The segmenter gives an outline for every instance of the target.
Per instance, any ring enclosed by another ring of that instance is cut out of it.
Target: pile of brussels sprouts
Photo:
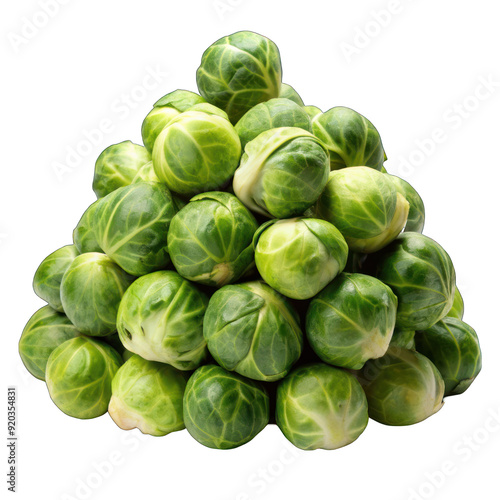
[[[251,32],[239,32],[221,39],[205,50],[197,75],[199,94],[179,89],[158,100],[142,124],[143,146],[127,141],[106,148],[96,161],[93,188],[98,198],[85,212],[73,232],[73,243],[50,254],[35,272],[34,292],[48,303],[28,321],[19,344],[21,358],[32,375],[46,382],[51,399],[65,414],[86,420],[108,412],[119,427],[158,436],[186,428],[197,441],[211,448],[227,449],[242,445],[256,436],[269,423],[276,423],[288,440],[301,449],[336,449],[357,440],[371,418],[386,425],[408,425],[422,421],[442,408],[443,397],[463,393],[481,371],[481,353],[476,332],[462,320],[464,304],[455,284],[455,271],[449,255],[437,242],[422,234],[425,205],[409,183],[387,173],[383,165],[386,158],[379,133],[370,121],[351,109],[336,106],[325,112],[314,106],[306,106],[292,87],[282,83],[279,49],[269,39]]]

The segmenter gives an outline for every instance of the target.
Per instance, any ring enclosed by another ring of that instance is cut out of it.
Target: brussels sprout
[[[85,337],[76,337],[61,344],[52,352],[47,362],[46,375],[46,381],[50,396],[59,409],[73,417],[83,419],[95,418],[106,413],[111,396],[111,386],[112,380],[122,362],[121,356],[111,347],[103,342]]]
[[[151,160],[151,156],[145,147],[135,144],[130,141],[126,141],[110,146],[104,150],[98,158],[96,163],[93,184],[93,189],[98,198],[103,197],[121,187],[131,184],[139,169],[145,164]]]
[[[74,245],[68,245],[57,250],[44,259],[38,268],[35,274],[33,284],[34,291],[40,298],[44,300],[55,310],[59,312],[64,312],[61,301],[60,294],[60,289],[62,277],[69,266],[78,255],[78,251]]]
[[[80,254],[94,252],[103,253],[96,239],[94,214],[102,199],[102,197],[89,206],[81,218],[73,232],[73,241],[75,246]]]
[[[370,121],[352,109],[344,107],[334,107],[313,120],[313,132],[326,146],[330,153],[331,171],[347,167],[358,166],[366,166],[380,171],[384,161],[384,150],[379,133]]]
[[[459,319],[463,319],[464,311],[464,302],[461,293],[456,286],[454,296],[453,303],[451,308],[447,314],[448,317],[453,317]]]
[[[27,370],[35,377],[41,380],[45,380],[45,372],[48,359],[53,350],[65,341],[80,335],[78,331],[65,315],[57,312],[49,306],[45,306],[37,311],[30,319],[23,330],[19,343],[19,354]]]
[[[139,355],[147,360],[167,363],[181,370],[192,370],[199,366],[207,356],[206,342],[203,337],[203,318],[209,299],[191,283],[172,271],[159,271],[139,278],[129,288],[122,299],[118,313],[117,326],[121,341],[126,349]]]
[[[482,356],[477,335],[473,328],[459,319],[446,317],[425,331],[417,332],[415,339],[417,351],[428,357],[435,365],[443,377],[445,385],[445,396],[462,394],[473,382],[481,370],[482,366]]]
[[[247,145],[239,167],[235,172],[233,186],[235,194],[251,210],[267,217],[286,218],[302,214],[317,201],[328,180],[328,152],[319,140],[305,130],[293,127],[284,127],[265,131]]]
[[[269,423],[269,397],[261,384],[227,371],[217,365],[206,365],[196,370],[189,380],[185,391],[183,408],[185,425],[189,433],[200,443],[210,448],[223,449],[230,449],[238,447],[250,441]]]
[[[368,361],[361,371],[357,375],[358,379],[363,387],[368,400],[369,416],[382,424],[398,426],[414,424],[424,420],[438,411],[443,406],[444,383],[439,371],[429,359],[415,351],[391,346],[382,358]]]
[[[108,411],[111,417],[120,428],[127,430],[138,428],[142,433],[157,436],[163,436],[175,431],[184,429],[183,414],[183,398],[187,380],[185,374],[166,364],[145,360],[137,355],[132,355],[119,369],[112,381],[112,395],[109,405]]]
[[[271,221],[263,225],[254,237],[255,255],[255,261],[259,272],[264,280],[277,291],[290,298],[303,300],[313,297],[340,273],[344,268],[347,260],[348,248],[344,238],[334,225],[322,220],[311,218],[297,218],[284,220]]]
[[[304,110],[308,115],[310,118],[312,123],[322,115],[323,113],[320,108],[319,108],[315,106],[306,106],[305,105]]]
[[[158,100],[154,105],[154,107],[169,107],[174,109],[180,112],[183,112],[195,105],[204,103],[207,101],[204,98],[194,92],[186,90],[179,89],[174,91],[167,94]]]
[[[409,203],[409,210],[407,222],[404,231],[407,232],[415,232],[422,233],[425,221],[425,209],[423,201],[417,191],[407,182],[399,177],[387,174],[394,184],[397,190]]]
[[[353,369],[360,369],[367,360],[383,356],[389,345],[396,321],[397,299],[389,287],[375,278],[361,274],[342,273],[316,297],[310,303],[306,318],[306,334],[311,346],[319,357],[327,363]]]
[[[96,238],[100,246],[110,258],[128,273],[134,276],[140,276],[157,270],[166,268],[170,261],[167,249],[167,235],[171,220],[175,214],[175,210],[171,195],[164,185],[156,183],[149,183],[143,182],[120,188],[104,198],[97,208],[94,214]]]
[[[241,145],[238,135],[229,121],[217,115],[199,111],[187,111],[175,118],[165,127],[156,140],[153,152],[154,169],[159,179],[166,184],[173,191],[182,195],[191,195],[224,187],[229,181],[237,167],[241,156]]]
[[[394,241],[381,251],[369,257],[366,268],[376,277],[391,287],[398,298],[398,309],[396,323],[399,328],[414,330],[425,330],[444,317],[452,306],[455,289],[455,271],[450,257],[440,245],[430,238],[420,234],[408,232],[402,234]]]
[[[279,97],[288,99],[302,107],[304,107],[304,103],[302,99],[295,89],[290,85],[283,83],[282,82]]]
[[[122,357],[123,359],[123,356],[126,351],[121,341],[117,332],[113,333],[113,334],[103,337],[99,339],[114,348]]]
[[[305,111],[300,106],[288,99],[278,98],[260,104],[249,110],[236,124],[235,129],[239,136],[241,141],[242,149],[249,142],[253,140],[263,132],[276,128],[285,127],[294,127],[302,129],[312,133],[312,127],[311,120]]]
[[[161,107],[154,107],[145,118],[142,124],[141,131],[142,139],[145,147],[149,153],[152,153],[155,141],[161,132],[174,118],[180,114],[179,111],[172,107],[168,106]]]
[[[354,442],[362,433],[368,424],[368,406],[366,397],[361,386],[354,376],[340,369],[320,363],[316,363],[299,367],[290,373],[278,386],[276,406],[276,422],[286,438],[299,448],[306,450],[321,449],[333,450]]]
[[[210,353],[218,363],[227,370],[234,371],[249,378],[264,381],[273,381],[283,378],[300,356],[303,344],[302,334],[298,315],[288,301],[266,284],[256,281],[243,284],[224,286],[211,297],[204,320],[203,331]]]
[[[395,328],[391,339],[390,346],[400,347],[407,349],[415,349],[415,331],[411,330],[407,330],[399,328]]]
[[[154,162],[150,161],[140,168],[133,180],[131,184],[135,184],[143,182],[156,183],[161,183],[157,176],[154,169],[153,163]]]
[[[151,153],[156,139],[160,133],[168,124],[173,118],[195,105],[205,103],[205,99],[197,94],[193,92],[185,90],[176,90],[166,95],[157,101],[153,108],[143,121],[141,132],[144,144],[147,150]]]
[[[104,336],[113,333],[116,329],[116,320],[118,308],[123,294],[133,280],[130,276],[105,255],[98,253],[87,253],[76,257],[63,276],[61,287],[61,297],[64,310],[67,316],[81,333],[93,336]]]
[[[192,281],[219,287],[237,280],[250,268],[254,266],[252,238],[257,228],[257,221],[244,205],[232,194],[221,192],[211,192],[196,196],[180,211],[173,217],[168,236],[168,247],[174,266],[180,275]]]
[[[197,84],[201,95],[210,103],[226,111],[232,123],[236,123],[248,110],[260,103],[279,96],[281,85],[281,62],[278,48],[272,41],[256,33],[245,31],[241,31],[220,39],[210,46],[203,54],[201,64],[197,71]]]
[[[398,192],[388,176],[368,167],[351,167],[331,172],[327,184],[316,205],[316,212],[319,216],[335,225],[343,235],[352,251],[364,253],[372,253],[382,248],[395,239],[405,226],[408,216],[409,204],[403,196]]]

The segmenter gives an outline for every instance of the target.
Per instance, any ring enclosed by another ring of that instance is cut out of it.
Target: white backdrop
[[[498,389],[498,357],[500,338],[498,323],[498,152],[500,87],[498,11],[493,1],[421,0],[331,1],[207,0],[184,2],[112,0],[25,0],[4,4],[1,15],[3,76],[1,80],[0,276],[3,387],[18,386],[19,454],[18,499],[194,498],[229,500],[289,498],[462,499],[474,497],[481,488],[497,491],[500,456],[500,393]],[[64,415],[51,402],[44,384],[28,376],[17,355],[17,342],[26,321],[43,304],[31,291],[32,276],[43,257],[71,240],[72,229],[94,197],[91,187],[94,161],[105,146],[127,139],[139,142],[141,121],[157,98],[176,88],[195,89],[195,72],[204,49],[217,38],[242,29],[255,30],[273,39],[281,50],[285,82],[292,84],[307,102],[325,110],[338,104],[352,107],[372,120],[382,135],[389,158],[387,169],[408,179],[422,195],[427,208],[426,234],[438,240],[453,257],[466,306],[465,319],[478,331],[484,355],[484,370],[465,395],[447,400],[442,410],[429,420],[411,427],[391,428],[372,421],[357,443],[337,451],[300,452],[287,443],[277,427],[269,426],[248,445],[233,451],[214,451],[200,446],[184,431],[161,438],[142,437],[139,432],[120,431],[107,415],[91,421],[80,421]],[[6,470],[7,451],[4,447],[1,471]]]

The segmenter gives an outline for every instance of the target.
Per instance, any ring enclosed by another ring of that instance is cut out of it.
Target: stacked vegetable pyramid
[[[383,165],[386,158],[379,133],[369,120],[349,108],[335,107],[325,112],[306,105],[292,87],[282,83],[279,49],[268,39],[253,32],[239,32],[218,40],[204,52],[196,77],[200,94],[182,90],[171,92],[158,101],[142,123],[143,146],[126,141],[109,147],[97,158],[93,188],[99,199],[86,210],[73,233],[73,244],[57,250],[43,261],[34,276],[34,291],[49,304],[33,315],[24,330],[18,347],[25,366],[37,378],[45,380],[52,400],[65,414],[86,420],[108,412],[119,427],[159,436],[185,428],[197,441],[211,448],[233,448],[248,442],[272,420],[295,446],[304,449],[335,449],[357,440],[371,418],[388,425],[408,425],[422,421],[441,408],[444,397],[465,392],[481,369],[481,353],[475,331],[463,321],[463,302],[455,284],[455,271],[449,255],[437,242],[421,234],[424,226],[424,205],[416,190],[404,180],[388,174]]]

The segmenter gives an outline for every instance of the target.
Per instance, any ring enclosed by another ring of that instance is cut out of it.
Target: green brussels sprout
[[[323,361],[333,365],[359,370],[367,360],[382,357],[385,353],[389,345],[396,321],[397,299],[389,287],[375,278],[361,274],[342,273],[310,302],[306,317],[306,334],[312,348]]]
[[[323,220],[311,218],[296,218],[268,222],[261,227],[254,237],[255,255],[255,260],[258,271],[264,280],[277,291],[290,298],[303,300],[313,297],[337,276],[344,268],[347,260],[348,248],[344,238],[335,226]]]
[[[205,103],[206,101],[203,97],[196,93],[191,91],[179,89],[165,95],[156,102],[155,101],[154,107],[169,107],[174,109],[179,112],[183,112],[196,105],[199,104]]]
[[[222,188],[229,182],[238,165],[241,154],[241,146],[239,138],[231,123],[223,117],[200,111],[187,111],[175,118],[165,127],[156,140],[153,152],[154,169],[159,179],[163,182],[174,192],[186,196]]]
[[[395,239],[405,226],[408,216],[409,204],[386,175],[367,167],[351,167],[333,171],[330,173],[328,182],[316,205],[316,212],[318,216],[332,223],[338,228],[345,238],[351,251],[365,253],[371,253],[379,250]]]
[[[120,367],[112,381],[112,394],[108,410],[112,419],[121,429],[128,430],[138,428],[142,433],[157,436],[163,436],[175,431],[184,429],[183,414],[183,399],[187,378],[185,374],[166,364],[145,360],[137,355],[133,355]]]
[[[408,217],[404,231],[407,232],[415,232],[422,233],[425,222],[425,209],[423,201],[417,191],[407,182],[399,177],[387,174],[394,184],[397,190],[409,203],[409,210]]]
[[[103,253],[103,251],[100,247],[96,239],[94,214],[102,199],[102,197],[90,205],[84,213],[73,232],[73,241],[75,246],[80,254],[94,252]]]
[[[398,328],[395,328],[391,339],[390,346],[393,346],[408,349],[415,349],[415,331]]]
[[[116,331],[116,320],[119,304],[125,291],[134,279],[129,275],[104,254],[96,253],[86,253],[76,257],[63,276],[61,287],[61,297],[64,310],[67,316],[81,333],[93,336],[106,336]]]
[[[157,176],[154,169],[153,162],[151,161],[141,167],[134,178],[131,184],[135,184],[143,182],[156,183],[161,183]]]
[[[207,355],[206,343],[203,337],[203,319],[209,299],[191,283],[172,271],[159,271],[139,278],[132,284],[123,297],[118,311],[117,326],[120,339],[126,349],[139,355],[145,359],[169,364],[180,370],[192,370],[198,367],[205,359]]]
[[[238,447],[252,440],[269,423],[269,397],[261,384],[227,371],[217,365],[206,365],[197,369],[190,378],[185,391],[183,409],[185,426],[192,437],[205,446],[217,449],[230,449]]]
[[[362,434],[368,423],[368,406],[366,397],[361,386],[354,376],[340,369],[320,363],[301,366],[292,372],[278,385],[276,407],[276,422],[287,439],[299,448],[306,450],[323,449],[331,450],[343,447],[353,442]]]
[[[267,217],[284,218],[301,215],[316,202],[328,180],[328,152],[319,140],[303,129],[292,127],[284,127],[264,132],[247,144],[239,167],[234,174],[233,188],[236,195],[249,209]]]
[[[313,132],[326,146],[330,153],[330,164],[331,170],[335,170],[355,166],[364,166],[379,170],[383,167],[385,154],[380,135],[371,122],[363,116],[350,108],[342,107],[334,107],[313,120]]]
[[[179,274],[187,279],[207,285],[219,287],[236,281],[254,265],[254,256],[252,239],[257,227],[256,220],[246,207],[232,194],[221,192],[210,192],[196,196],[181,210],[173,217],[168,236],[168,249],[175,267]]]
[[[180,114],[179,111],[172,107],[168,106],[164,106],[160,107],[154,107],[145,118],[142,124],[141,130],[142,140],[147,151],[151,154],[153,150],[155,141],[161,132],[174,118]]]
[[[445,385],[445,396],[462,394],[473,382],[481,370],[482,366],[482,357],[477,334],[471,326],[456,318],[446,317],[424,331],[417,332],[415,339],[417,351],[429,358],[435,365],[443,377]]]
[[[398,298],[398,308],[396,324],[399,328],[414,330],[425,330],[444,317],[452,306],[455,289],[455,272],[453,264],[449,256],[439,244],[430,238],[420,234],[408,232],[402,234],[384,249],[369,257],[366,267],[369,273],[381,280],[391,288]]]
[[[279,97],[288,99],[302,107],[304,107],[304,103],[302,99],[295,89],[290,85],[283,83],[282,82]]]
[[[276,98],[260,104],[249,110],[236,124],[235,129],[239,136],[241,141],[242,148],[245,148],[246,144],[253,140],[263,132],[276,128],[285,127],[294,127],[302,129],[312,133],[312,127],[311,120],[305,111],[297,104],[288,99]]]
[[[27,370],[35,377],[41,380],[45,380],[45,373],[48,358],[54,349],[67,340],[81,335],[76,328],[65,315],[57,312],[49,306],[44,306],[35,313],[30,319],[24,328],[19,343],[19,354]]]
[[[429,359],[415,351],[391,346],[382,358],[368,361],[361,371],[357,375],[358,379],[363,387],[368,400],[369,416],[373,419],[383,424],[396,426],[411,425],[422,421],[437,412],[443,406],[444,388],[444,382],[439,372],[435,366]]]
[[[310,118],[312,123],[320,117],[323,113],[320,108],[319,108],[315,106],[304,106],[304,111],[307,113]]]
[[[95,418],[106,413],[111,396],[111,388],[112,380],[123,361],[121,356],[110,346],[104,342],[81,336],[66,341],[53,350],[47,362],[46,375],[46,381],[50,396],[58,408],[68,415],[76,418],[85,419]]]
[[[278,48],[272,41],[256,33],[245,31],[240,31],[217,41],[208,48],[203,54],[201,64],[197,71],[197,83],[200,94],[210,103],[224,110],[228,115],[232,123],[236,123],[248,110],[260,103],[279,96],[281,85],[281,61]]]
[[[118,189],[103,199],[94,213],[95,227],[95,232],[99,245],[110,258],[128,273],[134,276],[141,276],[167,267],[170,261],[167,249],[167,236],[170,223],[175,213],[175,208],[169,191],[163,184],[142,182]]]
[[[209,303],[203,325],[203,332],[210,352],[219,365],[230,371],[234,371],[251,379],[266,381],[273,381],[283,378],[299,358],[302,350],[303,342],[299,316],[288,301],[266,284],[257,281],[234,285],[227,285],[215,292]]]
[[[131,184],[139,169],[145,164],[151,161],[151,156],[145,147],[135,144],[130,141],[126,141],[110,146],[103,151],[96,161],[93,185],[93,189],[98,198],[102,198],[117,189],[124,186]]]
[[[44,259],[38,268],[34,276],[33,287],[35,292],[40,298],[44,300],[55,310],[59,312],[64,312],[61,301],[60,294],[60,288],[63,275],[72,262],[80,254],[74,245],[68,245],[57,250]]]
[[[460,292],[456,286],[454,296],[453,303],[451,308],[447,314],[448,317],[453,317],[459,319],[463,319],[464,311],[464,303],[463,298]]]

